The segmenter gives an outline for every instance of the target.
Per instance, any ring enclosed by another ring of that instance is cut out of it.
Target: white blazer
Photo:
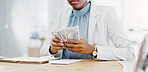
[[[130,47],[130,42],[123,32],[121,26],[120,28],[121,23],[119,19],[116,14],[115,9],[112,7],[99,5],[95,5],[91,4],[90,17],[89,23],[88,38],[89,44],[91,44],[95,43],[97,47],[98,51],[97,59],[106,60],[133,60],[135,58],[135,54],[134,53],[133,48]],[[59,30],[67,27],[68,22],[73,8],[72,7],[68,7],[64,9],[57,15],[56,21],[51,31]],[[44,43],[40,51],[40,55],[43,56],[52,56],[49,52],[50,43],[52,36],[51,32],[50,34]],[[59,57],[62,57],[62,54],[63,50],[59,51],[58,52],[58,53],[53,56]],[[115,47],[110,47],[109,45],[109,41],[111,40]]]

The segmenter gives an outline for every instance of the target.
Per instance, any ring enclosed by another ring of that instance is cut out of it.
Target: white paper
[[[19,62],[32,63],[39,63],[48,62],[50,60],[57,59],[52,57],[46,56],[44,57],[20,57],[10,58],[0,59],[0,61],[11,62]]]
[[[49,62],[47,61],[55,59],[57,58],[48,57],[50,56],[46,56],[44,57],[23,57],[19,58],[18,62],[22,62],[31,63],[38,63]]]
[[[82,60],[83,59],[76,60],[78,59],[62,59],[60,60],[55,60],[49,61],[49,63],[54,64],[62,64],[66,65],[74,63],[81,62]]]
[[[5,59],[0,59],[0,61],[11,62],[17,62],[19,60],[16,58],[3,58]]]
[[[1,59],[7,58],[8,57],[0,56],[0,60]]]

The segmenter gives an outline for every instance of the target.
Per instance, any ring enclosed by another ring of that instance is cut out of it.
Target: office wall
[[[148,4],[148,0],[124,0],[124,25],[129,29],[134,29],[136,33],[137,32],[148,32],[148,8],[147,10]]]
[[[12,12],[12,0],[0,0],[1,5],[2,5],[4,6],[1,6],[0,11],[1,12],[2,12],[0,16],[2,19],[0,20],[2,20],[0,24],[1,26],[1,31],[0,36],[1,34],[1,40],[0,38],[1,43],[2,47],[1,45],[2,50],[1,51],[1,55],[8,56],[18,56],[22,53],[19,51],[17,44],[18,45],[16,41],[17,41],[15,38],[15,36],[13,32],[13,27],[12,22],[11,18],[12,20],[11,16],[12,14],[11,10]]]
[[[40,37],[46,37],[47,34],[49,34],[50,29],[52,26],[55,20],[56,15],[59,10],[62,9],[66,2],[67,1],[57,0],[0,0],[0,55],[9,56],[27,56],[28,53],[27,50],[29,46],[29,41],[33,32],[38,32]]]
[[[0,6],[1,4],[0,9],[0,39],[1,51],[0,49],[1,55],[7,55],[7,48],[10,44],[10,47],[14,39],[10,36],[12,35],[13,36],[11,32],[11,28],[10,25],[11,21],[10,18],[11,20],[10,15],[11,7],[10,9],[11,5],[11,0],[0,0]],[[13,45],[15,46],[15,41]]]
[[[6,32],[5,28],[6,20],[6,0],[0,0],[0,55],[5,55],[5,50],[6,46],[5,42],[6,44],[6,36],[5,38]]]
[[[91,0],[97,5],[104,5],[111,6],[115,8],[118,15],[122,20],[123,14],[123,0]]]
[[[137,31],[138,26],[136,25],[138,24],[137,15],[138,8],[137,7],[138,3],[137,5],[137,0],[124,0],[123,3],[124,3],[124,7],[123,12],[124,12],[123,16],[125,17],[123,17],[124,23],[124,27],[126,27],[125,31],[126,30],[128,33],[129,29],[133,29]],[[137,9],[137,10],[136,11],[136,9]]]

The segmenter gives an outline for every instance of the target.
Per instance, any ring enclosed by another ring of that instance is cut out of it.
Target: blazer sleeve
[[[97,45],[98,50],[98,54],[97,59],[110,60],[134,60],[135,56],[134,49],[130,46],[130,42],[128,38],[124,33],[122,28],[121,27],[121,23],[116,13],[114,8],[111,7],[107,9],[107,13],[108,11],[106,19],[107,23],[107,30],[109,39],[111,40],[115,47],[113,48],[112,48],[108,46],[101,46]]]
[[[45,40],[43,45],[40,50],[40,56],[52,56],[50,57],[54,56],[59,57],[63,57],[61,56],[62,54],[61,53],[63,52],[59,51],[55,54],[51,54],[49,51],[49,49],[51,45],[51,41],[53,37],[54,36],[50,33],[53,31],[55,31],[59,29],[60,28],[60,24],[61,20],[60,22],[61,18],[62,12],[61,10],[57,15],[56,20],[54,25],[53,23],[53,25],[48,36],[45,37],[47,37],[46,40]]]

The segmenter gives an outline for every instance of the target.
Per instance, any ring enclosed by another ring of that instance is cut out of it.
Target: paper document
[[[81,62],[83,60],[81,59],[78,60],[74,59],[62,59],[60,60],[53,60],[49,61],[49,63],[54,64],[59,64],[66,65],[74,63]]]
[[[19,60],[16,58],[3,58],[5,59],[0,59],[0,62],[17,62]]]
[[[0,60],[1,59],[7,58],[8,57],[0,56]]]
[[[43,57],[22,57],[8,58],[0,59],[0,62],[13,62],[26,63],[48,63],[49,61],[50,60],[55,59],[57,58],[48,57],[50,56],[47,56]]]
[[[48,63],[50,61],[48,60],[53,60],[57,58],[48,57],[50,56],[46,56],[44,57],[23,57],[19,58],[18,62],[27,63]]]

